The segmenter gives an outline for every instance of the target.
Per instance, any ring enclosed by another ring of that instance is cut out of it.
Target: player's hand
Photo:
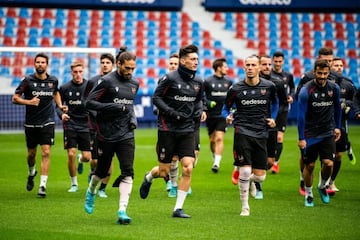
[[[63,122],[66,122],[70,120],[70,116],[68,114],[64,113],[63,113],[61,117]]]
[[[231,125],[234,119],[233,118],[233,113],[230,113],[226,118],[226,123],[230,125]]]
[[[29,105],[38,106],[40,102],[40,98],[39,100],[38,96],[33,97],[30,101],[29,99]]]
[[[267,121],[267,125],[271,128],[275,128],[276,127],[276,123],[274,119],[270,118],[267,118],[266,121]]]
[[[207,115],[205,111],[203,111],[201,117],[200,121],[203,122],[205,122],[207,118]]]
[[[334,129],[335,141],[338,141],[339,140],[341,136],[341,132],[340,129],[336,128]]]
[[[301,149],[305,149],[307,144],[306,141],[307,140],[299,140],[298,143],[298,147]]]
[[[290,105],[291,104],[293,103],[293,99],[292,96],[288,95],[290,96],[287,96],[287,101]]]
[[[61,109],[63,113],[67,113],[68,111],[68,106],[64,106],[64,105],[59,108]]]

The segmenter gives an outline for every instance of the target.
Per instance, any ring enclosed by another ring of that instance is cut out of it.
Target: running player
[[[89,93],[93,88],[93,87],[97,85],[101,78],[107,74],[113,71],[115,62],[114,56],[110,53],[103,53],[100,57],[100,74],[97,75],[89,79],[87,88],[86,93],[86,97]],[[89,182],[91,178],[91,176],[95,171],[97,163],[98,155],[97,151],[96,116],[96,111],[89,110],[89,121],[91,141],[91,154],[92,158],[90,161],[90,165]],[[107,195],[105,191],[111,175],[113,168],[113,161],[109,170],[108,175],[103,179],[98,190],[99,197],[103,198],[107,198]],[[83,164],[80,160],[78,167],[79,173],[82,172]]]
[[[78,185],[76,165],[77,147],[81,152],[81,161],[86,162],[90,161],[91,157],[90,146],[90,132],[88,122],[88,112],[85,106],[84,94],[88,82],[83,77],[83,64],[80,62],[73,62],[71,65],[71,70],[72,80],[60,87],[60,92],[62,103],[68,107],[68,111],[64,112],[60,109],[56,108],[59,118],[63,121],[64,137],[64,149],[66,149],[68,158],[67,163],[69,173],[71,181],[71,186],[68,192],[78,192]]]
[[[88,96],[86,106],[88,109],[97,111],[96,124],[97,122],[98,156],[98,160],[95,173],[92,177],[86,194],[86,198],[84,208],[89,215],[94,211],[94,203],[96,195],[96,186],[108,175],[114,153],[117,156],[121,174],[115,181],[113,185],[119,188],[119,206],[117,214],[119,224],[129,224],[131,220],[126,211],[133,185],[134,171],[133,167],[134,159],[135,145],[134,130],[137,125],[134,109],[134,100],[139,87],[139,83],[132,75],[136,66],[136,57],[133,53],[126,51],[126,47],[122,47],[117,55],[116,60],[117,70],[106,75],[101,78],[99,83],[94,87]]]
[[[329,62],[323,59],[315,61],[314,68],[315,78],[304,85],[299,94],[298,99],[298,130],[299,138],[298,145],[302,152],[302,156],[304,167],[303,173],[305,185],[305,207],[314,207],[314,198],[312,190],[313,180],[313,173],[315,166],[315,162],[320,155],[321,167],[320,180],[318,185],[318,189],[322,202],[327,204],[331,201],[326,190],[326,184],[330,177],[332,172],[334,158],[336,150],[335,141],[339,141],[341,134],[341,116],[340,89],[338,85],[327,80],[331,68]]]
[[[272,173],[279,173],[280,169],[279,168],[279,162],[280,158],[283,148],[284,135],[286,128],[288,116],[289,110],[290,112],[290,107],[293,102],[293,98],[295,91],[295,86],[292,74],[288,72],[284,71],[283,67],[284,63],[284,55],[282,51],[278,51],[274,53],[272,58],[273,62],[273,67],[271,71],[272,77],[280,80],[284,82],[283,86],[285,92],[287,96],[287,101],[280,101],[279,112],[276,119],[277,131],[277,138],[275,160],[273,165],[271,168]]]
[[[147,198],[153,179],[167,176],[170,171],[170,165],[172,161],[172,157],[177,154],[182,165],[182,176],[180,180],[177,192],[177,198],[172,217],[181,218],[190,218],[190,216],[184,212],[183,207],[191,182],[192,171],[195,159],[195,150],[194,146],[196,125],[197,114],[202,107],[203,86],[203,82],[196,74],[198,63],[198,48],[194,45],[188,45],[179,49],[179,66],[177,71],[170,72],[160,79],[152,100],[159,111],[158,118],[158,140],[157,145],[158,165],[145,175],[144,180],[140,188],[140,195],[143,199]]]
[[[55,100],[57,107],[66,112],[68,107],[62,105],[58,87],[58,79],[54,76],[48,74],[47,72],[49,57],[44,53],[37,53],[34,60],[35,73],[24,77],[16,89],[11,101],[15,104],[26,105],[25,127],[25,131],[27,150],[27,162],[29,170],[26,189],[30,192],[34,186],[34,178],[37,174],[35,163],[36,164],[37,145],[41,145],[41,167],[40,186],[37,193],[39,197],[46,197],[46,187],[50,164],[50,158],[51,146],[54,144],[55,126],[53,101]]]
[[[225,58],[219,58],[214,61],[212,65],[214,71],[213,75],[206,78],[204,82],[205,104],[207,108],[207,117],[206,124],[208,132],[210,144],[210,148],[213,158],[212,171],[215,173],[219,172],[220,164],[224,147],[224,137],[227,127],[225,118],[221,114],[221,112],[228,89],[232,86],[232,81],[226,76],[228,69],[227,63]]]
[[[241,216],[250,216],[250,208],[248,203],[249,189],[251,182],[255,181],[261,183],[265,180],[267,167],[267,148],[268,128],[272,128],[276,127],[275,119],[278,107],[278,103],[276,97],[276,87],[274,83],[259,77],[260,66],[260,61],[258,56],[253,55],[245,59],[245,68],[246,76],[244,80],[234,84],[228,91],[223,109],[223,115],[229,124],[234,120],[234,140],[233,144],[234,160],[240,162],[240,174],[238,183],[240,192],[240,198],[242,205]],[[235,105],[236,109],[235,113],[231,115],[230,110]]]

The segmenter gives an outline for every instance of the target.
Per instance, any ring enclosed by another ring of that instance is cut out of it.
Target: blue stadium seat
[[[217,49],[221,49],[222,48],[222,44],[220,40],[215,40],[213,46],[214,44],[214,48]]]
[[[171,12],[170,13],[170,21],[176,21],[177,22],[179,18],[178,13],[173,11]]]
[[[169,54],[168,53],[165,49],[164,49],[159,49],[158,56],[160,58],[167,58],[171,55]]]
[[[336,57],[337,56],[341,58],[345,58],[346,54],[345,52],[345,48],[338,48],[336,53]]]
[[[315,41],[317,40],[319,40],[317,41],[322,40],[322,32],[320,31],[314,31],[314,36],[313,37]]]
[[[4,36],[14,38],[12,37],[16,37],[15,36],[14,32],[13,27],[6,26],[3,33]]]
[[[160,68],[158,73],[159,77],[163,76],[167,73],[167,69],[165,68]]]
[[[148,39],[147,44],[147,48],[153,48],[157,47],[157,40],[153,39]]]
[[[29,31],[29,37],[38,37],[39,36],[38,29],[39,28],[30,28]]]
[[[56,12],[55,17],[56,15],[56,19],[64,19],[65,17],[65,13],[64,9],[57,9]]]
[[[29,18],[30,16],[28,10],[28,8],[20,8],[19,13],[19,17],[24,18]],[[2,17],[1,15],[0,13],[0,17]]]
[[[145,12],[140,10],[139,12],[138,10],[137,16],[137,20],[140,21],[146,20],[146,17]]]
[[[202,56],[202,58],[211,58],[212,57],[212,53],[210,49],[203,49]]]
[[[309,58],[303,58],[303,66],[305,71],[311,70],[313,67],[312,60]]]
[[[102,24],[102,28],[105,29],[103,28],[107,29],[109,29],[113,26],[112,25],[111,19],[103,19]]]
[[[335,13],[334,21],[337,22],[343,22],[343,18],[342,13]]]
[[[225,21],[234,21],[234,18],[232,12],[225,12],[224,16],[225,15],[224,17]]]
[[[61,18],[56,18],[54,26],[54,28],[64,28],[65,26],[63,20],[65,19]]]
[[[275,27],[270,27],[269,30],[269,37],[270,41],[272,39],[278,40],[277,36],[278,34],[278,29]]]
[[[297,13],[291,13],[290,16],[290,20],[293,26],[294,25],[298,25],[299,23],[299,18]]]
[[[112,38],[111,34],[110,29],[104,28],[101,30],[100,36],[102,39],[107,38]]]
[[[349,38],[348,39],[346,47],[348,49],[356,49],[356,42],[355,38],[351,37]]]
[[[311,22],[311,19],[309,13],[302,13],[302,15],[301,22],[306,23],[304,22],[309,23]]]
[[[109,38],[103,38],[101,41],[101,47],[107,48],[112,47],[110,42]]]
[[[88,45],[88,38],[78,38],[76,45],[78,47],[87,47]]]
[[[153,21],[149,20],[147,26],[148,29],[147,34],[155,34],[155,32],[158,28],[158,27],[155,21]]]
[[[84,28],[79,28],[77,33],[77,37],[80,38],[86,38],[88,34],[87,33],[86,29]]]
[[[88,12],[88,10],[86,9],[81,9],[80,12],[79,17],[81,22],[82,19],[86,21],[86,19],[87,21],[89,17]]]
[[[54,46],[52,47],[63,47],[63,43],[61,38],[54,38],[53,41],[52,45]]]
[[[38,43],[38,39],[35,37],[30,37],[28,40],[28,45],[27,43],[28,47],[38,47],[39,46]]]
[[[52,36],[51,32],[51,28],[49,27],[44,27],[43,29],[42,27],[41,36],[43,38],[50,38]]]
[[[50,64],[52,68],[60,68],[61,64],[61,61],[59,57],[52,57],[50,61]]]
[[[131,22],[134,18],[134,11],[127,11],[125,15],[126,21],[130,20]]]
[[[210,68],[205,68],[203,75],[205,77],[211,76],[213,74],[213,70]]]
[[[251,22],[255,22],[256,21],[255,14],[251,12],[248,12],[247,15],[247,23]]]
[[[11,76],[9,67],[4,66],[0,65],[0,75],[5,77],[9,77]]]
[[[225,52],[225,58],[227,59],[229,59],[232,58],[230,59],[234,58],[233,51],[229,49],[226,49]]]
[[[301,57],[300,48],[299,46],[293,46],[292,49],[291,57],[294,58],[299,58]]]
[[[34,68],[32,67],[26,67],[25,71],[25,75],[29,75],[33,73],[34,73]]]
[[[45,28],[51,28],[52,26],[52,20],[47,18],[44,18],[42,23],[42,27]]]
[[[79,26],[78,24],[79,28],[80,29],[87,29],[88,27],[88,20],[85,18],[80,18],[79,21]]]
[[[4,10],[1,6],[0,9],[0,18],[3,18],[5,16],[4,11]]]
[[[277,43],[278,45],[278,40],[275,38],[270,38],[269,42],[269,46],[268,46],[270,50],[272,50],[276,51],[277,47],[278,49]]]
[[[137,67],[135,71],[135,75],[136,77],[140,77],[144,76],[144,72],[143,68]]]
[[[131,29],[126,29],[124,32],[124,37],[127,38],[133,38],[133,30]]]
[[[152,67],[156,67],[156,63],[154,57],[151,57],[150,59],[149,57],[146,63],[146,67],[148,68]],[[154,55],[155,57],[155,52]]]
[[[5,24],[6,27],[15,27],[16,25],[16,23],[15,18],[10,17],[6,17]]]
[[[22,78],[20,77],[14,77],[11,84],[12,87],[17,87],[20,83]]]
[[[113,16],[112,18],[111,11],[109,10],[103,10],[103,20],[112,20]]]
[[[237,72],[237,76],[239,80],[241,80],[245,78],[245,70],[242,68],[238,68]]]
[[[235,28],[233,24],[234,22],[231,20],[226,20],[225,23],[224,29],[227,30],[233,31]]]

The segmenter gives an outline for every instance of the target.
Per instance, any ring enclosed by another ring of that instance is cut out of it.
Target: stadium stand
[[[229,60],[230,71],[229,75],[237,80],[237,72],[242,74],[243,63],[241,59],[236,59],[230,50],[220,41],[214,38],[209,31],[202,30],[200,23],[193,21],[185,12],[135,11],[92,10],[82,9],[65,9],[0,7],[0,42],[1,46],[54,47],[74,46],[79,47],[119,47],[124,44],[137,54],[142,68],[142,75],[143,79],[157,77],[165,66],[168,55],[177,50],[182,44],[195,42],[200,48],[200,63],[199,74],[211,74],[211,63],[215,58],[224,56]],[[359,85],[360,23],[360,14],[344,13],[328,13],[324,14],[314,13],[291,13],[215,12],[212,20],[224,23],[224,29],[234,32],[234,37],[247,41],[247,47],[256,51],[260,54],[271,54],[277,50],[283,50],[286,55],[286,70],[293,72],[296,78],[311,67],[311,58],[315,58],[317,49],[323,46],[333,47],[337,56],[344,58],[346,65],[345,71],[352,79],[357,86]],[[2,70],[7,67],[19,69],[18,63],[8,63],[9,56],[2,54],[0,64]],[[56,64],[57,67],[67,69],[68,65]],[[64,70],[60,70],[60,80],[63,76]],[[24,74],[27,66],[22,66]],[[150,56],[153,61],[147,61]]]

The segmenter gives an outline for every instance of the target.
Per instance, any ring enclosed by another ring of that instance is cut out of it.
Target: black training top
[[[198,116],[202,109],[203,82],[200,78],[195,76],[195,72],[186,69],[181,66],[179,66],[178,70],[167,73],[164,77],[160,78],[156,89],[153,96],[153,103],[159,109],[158,120],[158,127],[159,131],[182,132],[194,132],[195,128],[195,122],[198,121]]]
[[[70,119],[67,121],[63,122],[63,127],[67,130],[71,130],[81,132],[89,132],[88,115],[88,111],[85,106],[85,101],[84,94],[87,86],[87,82],[85,78],[81,84],[74,83],[73,80],[70,81],[60,87],[60,92],[61,98],[63,105],[68,106],[68,110],[67,114],[69,115]],[[57,107],[57,113],[60,119],[63,112]]]
[[[37,96],[40,100],[39,106],[26,105],[26,112],[25,127],[33,127],[38,126],[40,127],[51,124],[55,124],[54,118],[54,114],[53,97],[55,93],[59,91],[58,86],[58,80],[55,76],[47,75],[47,78],[43,80],[37,78],[34,73],[25,77],[24,78],[16,89],[14,94],[23,95],[25,99],[29,100]]]
[[[136,126],[136,119],[134,109],[134,100],[140,85],[136,79],[132,78],[130,80],[126,79],[119,75],[117,71],[114,71],[102,77],[99,84],[94,87],[87,98],[86,106],[88,109],[97,111],[97,116],[96,116],[98,139],[101,141],[115,142],[120,141],[134,137],[134,129]]]
[[[207,118],[218,118],[222,117],[222,113],[221,115],[223,104],[224,104],[228,89],[232,86],[232,82],[228,77],[224,76],[225,77],[220,77],[213,75],[205,79],[204,84],[205,104],[207,108]],[[211,103],[212,101],[216,102],[216,106],[212,106]]]

